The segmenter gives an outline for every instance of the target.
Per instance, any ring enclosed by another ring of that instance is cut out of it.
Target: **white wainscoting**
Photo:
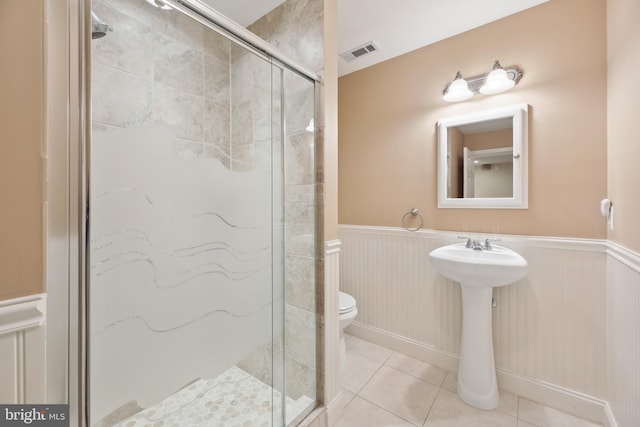
[[[630,427],[640,426],[640,255],[609,241],[607,252],[607,284],[606,288],[607,320],[607,363],[608,395],[607,422],[610,427]]]
[[[502,235],[499,244],[514,249],[527,259],[529,266],[528,275],[516,284],[496,289],[494,295],[498,304],[493,313],[494,346],[500,386],[504,389],[592,420],[602,422],[607,391],[605,370],[606,318],[605,302],[606,252],[607,243],[601,240],[545,238]],[[460,290],[457,284],[436,273],[429,262],[428,254],[432,249],[455,242],[459,233],[430,231],[408,232],[402,229],[342,225],[339,234],[342,243],[340,287],[356,298],[359,314],[350,332],[392,347],[449,370],[456,370],[459,351],[461,320]],[[486,235],[471,236],[480,239]]]
[[[45,314],[46,298],[45,294],[41,294],[9,300],[0,301],[0,402],[6,404],[30,404],[45,403]]]
[[[342,415],[346,402],[339,386],[339,320],[338,311],[339,313],[338,293],[340,285],[340,262],[341,244],[340,240],[325,241],[325,251],[324,286],[325,290],[324,301],[324,401],[326,407],[326,426],[332,427]]]

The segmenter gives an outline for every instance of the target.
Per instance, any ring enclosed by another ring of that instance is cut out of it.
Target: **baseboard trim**
[[[517,375],[503,370],[497,369],[497,376],[499,387],[504,390],[530,400],[535,401],[581,418],[600,423],[607,419],[614,419],[610,409],[607,413],[608,405],[605,401],[568,389],[542,381]],[[347,329],[348,333],[402,353],[414,358],[431,364],[447,371],[457,372],[459,359],[457,355],[445,352],[414,340],[357,322],[353,322]],[[617,427],[615,421],[610,427]]]
[[[331,427],[335,426],[341,417],[343,413],[345,408],[349,402],[347,395],[341,391],[339,391],[333,400],[326,408],[326,426]]]
[[[497,369],[497,378],[499,387],[504,390],[525,398],[557,409],[572,415],[598,423],[602,423],[605,416],[605,401],[573,390],[539,380],[518,375],[499,369]]]
[[[457,372],[459,360],[458,356],[454,354],[445,352],[436,348],[412,339],[411,339],[355,321],[346,328],[346,332],[353,335],[381,345],[402,353],[414,358],[420,360],[449,371]]]

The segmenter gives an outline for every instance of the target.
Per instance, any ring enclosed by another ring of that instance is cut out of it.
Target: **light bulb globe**
[[[481,94],[488,95],[501,93],[509,90],[515,86],[515,82],[509,78],[505,70],[501,68],[498,68],[491,71],[487,76],[484,85],[480,87],[479,91]]]
[[[443,96],[443,100],[446,102],[459,102],[467,100],[471,98],[475,94],[469,89],[467,81],[461,77],[454,80],[449,86]]]

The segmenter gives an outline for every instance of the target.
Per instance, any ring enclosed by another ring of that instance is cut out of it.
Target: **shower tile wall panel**
[[[608,398],[610,407],[616,419],[618,427],[640,426],[640,254],[629,252],[618,246],[614,246],[609,249],[610,254],[607,264],[607,291],[606,295],[607,309],[607,358]]]
[[[163,11],[142,1],[112,0],[93,0],[93,10],[115,30],[92,43],[92,105],[93,131],[101,131],[115,127],[126,127],[163,123],[175,125],[177,141],[174,148],[184,156],[194,158],[208,157],[217,159],[230,169],[232,154],[230,149],[231,127],[230,80],[230,42],[224,38],[181,14]]]
[[[324,0],[289,0],[249,26],[248,29],[271,44],[275,46],[286,55],[306,67],[317,72],[322,71],[324,62],[323,53],[323,42]]]
[[[520,252],[529,262],[528,276],[515,284],[495,289],[493,294],[499,304],[493,311],[494,350],[497,367],[513,374],[543,381],[599,398],[605,398],[605,286],[606,256],[603,252],[603,243],[576,240],[570,242],[510,236],[503,236],[502,244]],[[340,287],[357,299],[359,312],[357,322],[411,339],[442,352],[460,354],[461,300],[459,285],[436,273],[429,261],[428,253],[437,247],[457,241],[454,233],[424,231],[411,233],[399,229],[350,226],[340,226],[341,248]]]

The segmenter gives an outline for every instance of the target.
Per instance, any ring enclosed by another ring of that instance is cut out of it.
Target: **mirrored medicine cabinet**
[[[528,207],[527,153],[528,119],[528,105],[518,104],[438,120],[438,208],[497,208],[524,209]]]

